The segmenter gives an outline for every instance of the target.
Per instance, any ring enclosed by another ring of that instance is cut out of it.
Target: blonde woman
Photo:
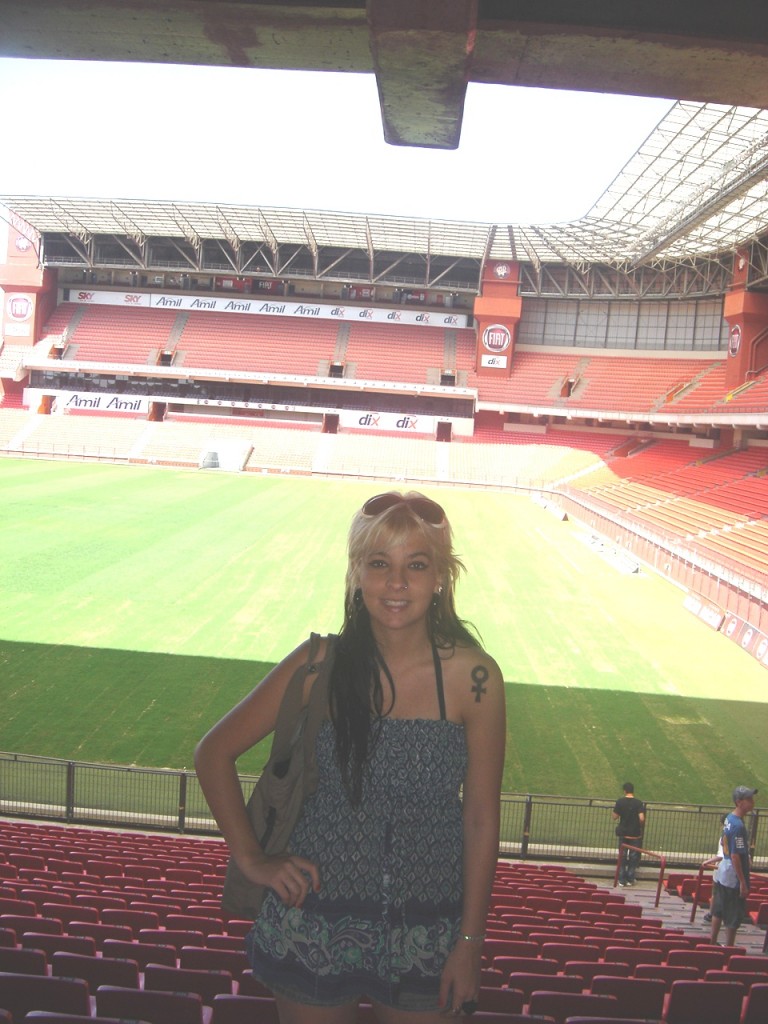
[[[349,536],[344,622],[339,636],[325,638],[318,662],[333,657],[326,718],[316,741],[320,779],[316,792],[307,799],[286,855],[269,857],[260,848],[247,817],[235,768],[236,758],[274,730],[277,711],[288,680],[307,659],[306,643],[287,657],[199,743],[196,758],[198,776],[213,813],[239,867],[252,880],[270,887],[247,943],[253,974],[274,991],[282,1024],[355,1024],[358,1001],[371,1001],[379,1024],[429,1024],[474,1011],[479,991],[482,942],[499,841],[499,802],[506,730],[501,672],[454,610],[454,585],[463,567],[453,550],[451,529],[442,507],[422,494],[389,492],[370,498],[354,516]]]

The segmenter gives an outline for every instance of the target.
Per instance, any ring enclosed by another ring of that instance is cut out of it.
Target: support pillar
[[[513,262],[487,261],[484,267],[481,285],[481,294],[475,299],[474,314],[477,324],[476,355],[475,371],[480,375],[505,379],[510,377],[515,343],[522,310],[522,299],[519,294],[519,263]]]
[[[724,316],[730,327],[728,354],[726,366],[726,385],[730,391],[745,383],[751,375],[768,366],[768,295],[747,290],[748,253],[740,249],[734,256],[733,280],[731,290],[725,297]]]
[[[43,326],[56,305],[56,275],[54,271],[43,269],[40,259],[41,235],[30,225],[12,211],[7,221],[0,225],[0,271],[0,339],[14,345],[32,346],[39,340]]]

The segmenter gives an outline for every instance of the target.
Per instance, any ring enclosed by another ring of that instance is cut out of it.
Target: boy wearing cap
[[[738,926],[747,919],[746,900],[749,893],[750,862],[748,836],[744,818],[754,809],[754,797],[758,790],[739,785],[733,792],[734,810],[726,817],[722,835],[723,857],[714,874],[714,883],[711,940],[713,944],[717,941],[721,925],[725,925],[727,946],[734,946]]]

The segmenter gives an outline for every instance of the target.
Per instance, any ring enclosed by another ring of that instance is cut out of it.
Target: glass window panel
[[[602,348],[606,346],[606,338],[608,330],[609,312],[609,302],[582,302],[579,304],[578,319],[576,330],[575,343],[579,346]]]

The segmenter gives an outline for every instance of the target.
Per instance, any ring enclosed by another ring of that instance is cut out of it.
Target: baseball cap
[[[733,802],[736,803],[741,800],[750,798],[754,796],[758,793],[758,789],[754,789],[744,786],[738,786],[733,791]]]

